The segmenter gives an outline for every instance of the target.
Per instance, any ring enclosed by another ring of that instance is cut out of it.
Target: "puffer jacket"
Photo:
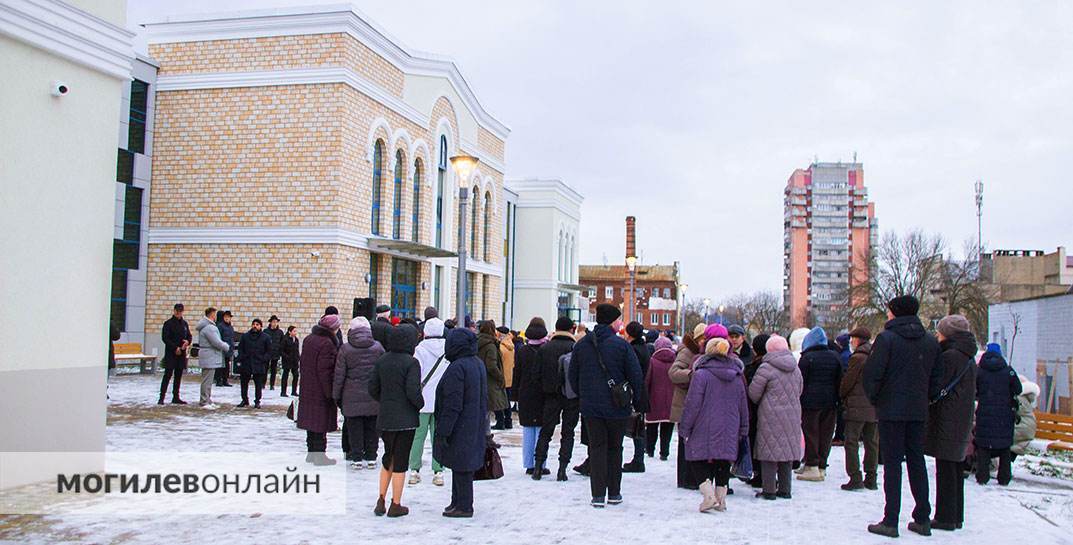
[[[629,418],[632,408],[615,406],[608,384],[609,377],[618,384],[629,382],[633,390],[632,409],[637,412],[647,412],[648,406],[647,393],[644,388],[644,380],[635,352],[625,340],[617,336],[609,325],[599,323],[591,333],[574,345],[568,375],[571,387],[579,396],[581,414],[587,418]],[[607,371],[600,366],[597,349]]]
[[[344,417],[373,416],[378,415],[379,405],[369,393],[369,384],[377,359],[385,353],[384,348],[373,339],[371,329],[365,328],[351,328],[347,335],[347,340],[338,351],[334,373],[333,396],[337,403],[341,403],[341,410]]]
[[[669,373],[676,355],[671,348],[662,348],[655,351],[650,358],[649,372],[646,376],[646,386],[649,397],[649,412],[645,414],[645,421],[649,423],[666,422],[670,421],[671,407],[673,403],[673,398],[676,388],[670,380]]]
[[[801,355],[799,365],[804,383],[804,387],[801,396],[801,405],[804,410],[815,410],[834,409],[839,401],[839,387],[842,375],[841,362],[837,353],[829,349],[825,343],[804,349]]]
[[[1018,406],[1017,398],[1023,389],[1016,372],[1009,366],[1001,355],[995,352],[987,352],[981,357],[976,384],[976,398],[978,402],[976,412],[976,423],[974,443],[977,447],[993,450],[1005,449],[1012,446],[1016,413],[1014,408]]]
[[[671,422],[680,422],[693,372],[693,363],[697,357],[697,353],[683,345],[679,349],[668,373],[670,379],[674,387],[669,418]]]
[[[1031,441],[1035,438],[1037,423],[1034,411],[1037,403],[1037,399],[1041,391],[1038,385],[1022,377],[1022,391],[1018,399],[1018,415],[1019,419],[1014,429],[1014,443],[1010,450],[1015,454],[1024,455]]]
[[[224,355],[230,351],[230,345],[222,340],[219,329],[212,321],[205,317],[202,317],[196,327],[198,333],[199,351],[198,362],[201,369],[214,369],[223,367]]]
[[[487,405],[489,411],[499,411],[509,408],[505,387],[502,357],[499,347],[499,342],[494,335],[482,333],[478,336],[478,355],[485,364],[487,373]]]
[[[929,401],[937,395],[943,386],[941,382],[942,367],[939,363],[940,349],[938,341],[926,332],[917,316],[901,316],[886,322],[884,331],[876,337],[864,368],[864,388],[877,413],[878,421],[891,421],[925,422],[927,417]]]
[[[679,431],[680,436],[685,442],[685,458],[690,461],[724,460],[736,461],[740,439],[748,437],[749,427],[749,416],[744,379],[736,357],[704,355],[696,364]]]
[[[839,391],[844,411],[844,419],[850,421],[872,423],[877,422],[875,409],[865,393],[863,383],[863,370],[868,357],[871,352],[871,342],[861,342],[850,356],[847,369],[841,380]]]
[[[964,460],[969,446],[972,431],[975,396],[976,371],[975,358],[977,346],[974,336],[968,332],[958,332],[941,343],[942,353],[939,365],[943,367],[941,383],[945,389],[961,372],[966,372],[946,397],[930,405],[925,438],[925,454],[941,460],[956,461]]]
[[[477,356],[477,336],[466,328],[453,328],[447,334],[445,344],[445,356],[450,363],[437,386],[435,409],[435,434],[433,442],[433,457],[447,467],[457,471],[473,471],[483,466],[485,460],[487,419],[487,400],[485,383],[487,374],[484,364]]]
[[[447,358],[445,352],[444,322],[437,317],[424,321],[424,337],[415,349],[415,356],[420,363],[422,381],[428,380],[424,384],[422,391],[424,403],[420,413],[434,413],[436,405],[436,392],[440,381],[450,362]]]
[[[417,329],[408,324],[402,324],[391,329],[388,334],[387,352],[378,358],[369,385],[369,393],[380,404],[376,428],[381,431],[391,431],[416,429],[419,424],[419,412],[424,404],[421,386],[421,370],[419,362],[413,356],[417,340]]]
[[[801,373],[791,352],[785,349],[766,353],[749,386],[749,397],[758,407],[757,428],[754,458],[763,461],[782,462],[799,460],[803,457],[801,422],[801,405],[800,400],[803,384]]]

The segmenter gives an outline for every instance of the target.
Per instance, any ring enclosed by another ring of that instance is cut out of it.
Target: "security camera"
[[[319,251],[312,251],[310,254],[310,256],[316,258],[321,256],[319,255],[321,255]]]
[[[65,83],[61,81],[53,81],[51,84],[51,94],[56,97],[61,97],[66,95],[70,92],[70,87]]]

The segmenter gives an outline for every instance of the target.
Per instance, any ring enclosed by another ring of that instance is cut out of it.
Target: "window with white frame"
[[[662,325],[666,326],[670,326],[671,325],[670,320],[670,314],[668,313],[663,313],[662,317],[663,317]]]
[[[612,300],[614,297],[614,288],[611,286],[605,286],[604,291],[604,299],[608,300]]]
[[[669,287],[665,287],[664,289],[663,287],[663,296],[666,300],[671,298],[671,290]]]

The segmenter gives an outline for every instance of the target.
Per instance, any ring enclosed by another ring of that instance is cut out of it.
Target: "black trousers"
[[[214,375],[214,380],[217,386],[222,385],[227,383],[227,380],[230,375],[231,363],[231,358],[225,355],[222,367],[215,370]]]
[[[661,423],[652,423],[646,424],[646,451],[649,456],[654,456],[656,444],[658,438],[660,449],[660,454],[661,458],[667,458],[669,454],[670,443],[673,435],[674,426],[674,422],[663,422]]]
[[[467,512],[473,512],[473,486],[474,472],[462,472],[452,470],[452,483],[451,506],[459,510]]]
[[[275,381],[277,373],[280,363],[280,358],[281,357],[277,356],[270,359],[268,372],[270,377],[269,382],[269,388],[274,390]]]
[[[349,459],[353,461],[376,461],[379,437],[376,428],[377,415],[365,416],[345,417],[344,424],[347,434]]]
[[[634,448],[632,461],[637,463],[644,464],[644,455],[647,447],[646,430],[647,426],[640,426],[635,435],[632,439]],[[643,414],[637,417],[643,419]]]
[[[570,463],[574,444],[575,432],[580,416],[578,399],[567,399],[559,395],[545,397],[543,409],[542,425],[535,451],[536,466],[542,467],[547,458],[551,440],[557,425],[562,424],[559,454],[559,464],[565,466]]]
[[[694,475],[698,476],[701,481],[708,480],[712,480],[716,486],[720,486],[724,487],[728,486],[730,476],[731,462],[720,460],[714,461],[691,461],[690,464]]]
[[[680,437],[678,442],[677,471],[677,487],[686,489],[697,490],[700,481],[693,474],[691,466],[685,457],[685,445]]]
[[[816,410],[802,409],[802,428],[805,439],[805,466],[816,466],[822,469],[826,469],[837,417],[837,409],[826,409]]]
[[[590,469],[590,487],[593,498],[619,496],[621,491],[623,439],[628,418],[606,418],[590,417],[585,419],[588,427],[588,450]]]
[[[964,522],[964,479],[960,461],[956,461],[936,459],[936,481],[935,518],[937,522],[960,524]]]
[[[925,422],[879,421],[880,448],[883,456],[885,508],[883,525],[897,527],[901,506],[902,461],[905,461],[911,491],[916,505],[912,513],[913,520],[919,523],[929,522],[931,511],[929,500],[928,479],[923,450],[924,446]]]
[[[845,426],[844,411],[840,406],[837,410],[837,418],[836,425],[834,433],[834,440],[844,442],[845,438]]]
[[[253,374],[244,372],[240,374],[241,386],[241,397],[242,401],[247,403],[249,402],[248,393],[250,379],[252,378],[255,386],[255,402],[259,403],[262,396],[262,391],[265,383],[266,375],[262,373]]]
[[[307,437],[306,439],[308,452],[320,452],[322,453],[326,451],[327,442],[326,433],[322,433],[307,431]]]
[[[1003,449],[985,449],[977,446],[975,449],[976,465],[976,479],[979,484],[987,484],[990,480],[990,462],[992,458],[998,457],[999,459],[997,478],[999,484],[1004,486],[1009,484],[1012,479],[1012,465],[1011,452],[1009,448]]]
[[[290,373],[292,377],[291,395],[297,395],[298,381],[298,367],[290,368],[286,365],[282,367],[281,386],[281,392],[286,393],[288,381],[288,373]]]
[[[172,397],[174,401],[179,399],[180,388],[182,376],[185,370],[185,364],[183,365],[168,365],[165,369],[160,388],[160,398],[163,399],[166,395],[168,383],[172,381]]]

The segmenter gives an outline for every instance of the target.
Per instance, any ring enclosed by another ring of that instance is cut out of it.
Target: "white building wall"
[[[1059,412],[1065,397],[1066,414],[1071,412],[1073,385],[1071,370],[1073,366],[1073,294],[991,305],[989,312],[989,341],[999,344],[1017,372],[1040,384],[1042,391],[1039,406],[1042,411]],[[1014,322],[1017,322],[1017,335],[1014,341]]]

